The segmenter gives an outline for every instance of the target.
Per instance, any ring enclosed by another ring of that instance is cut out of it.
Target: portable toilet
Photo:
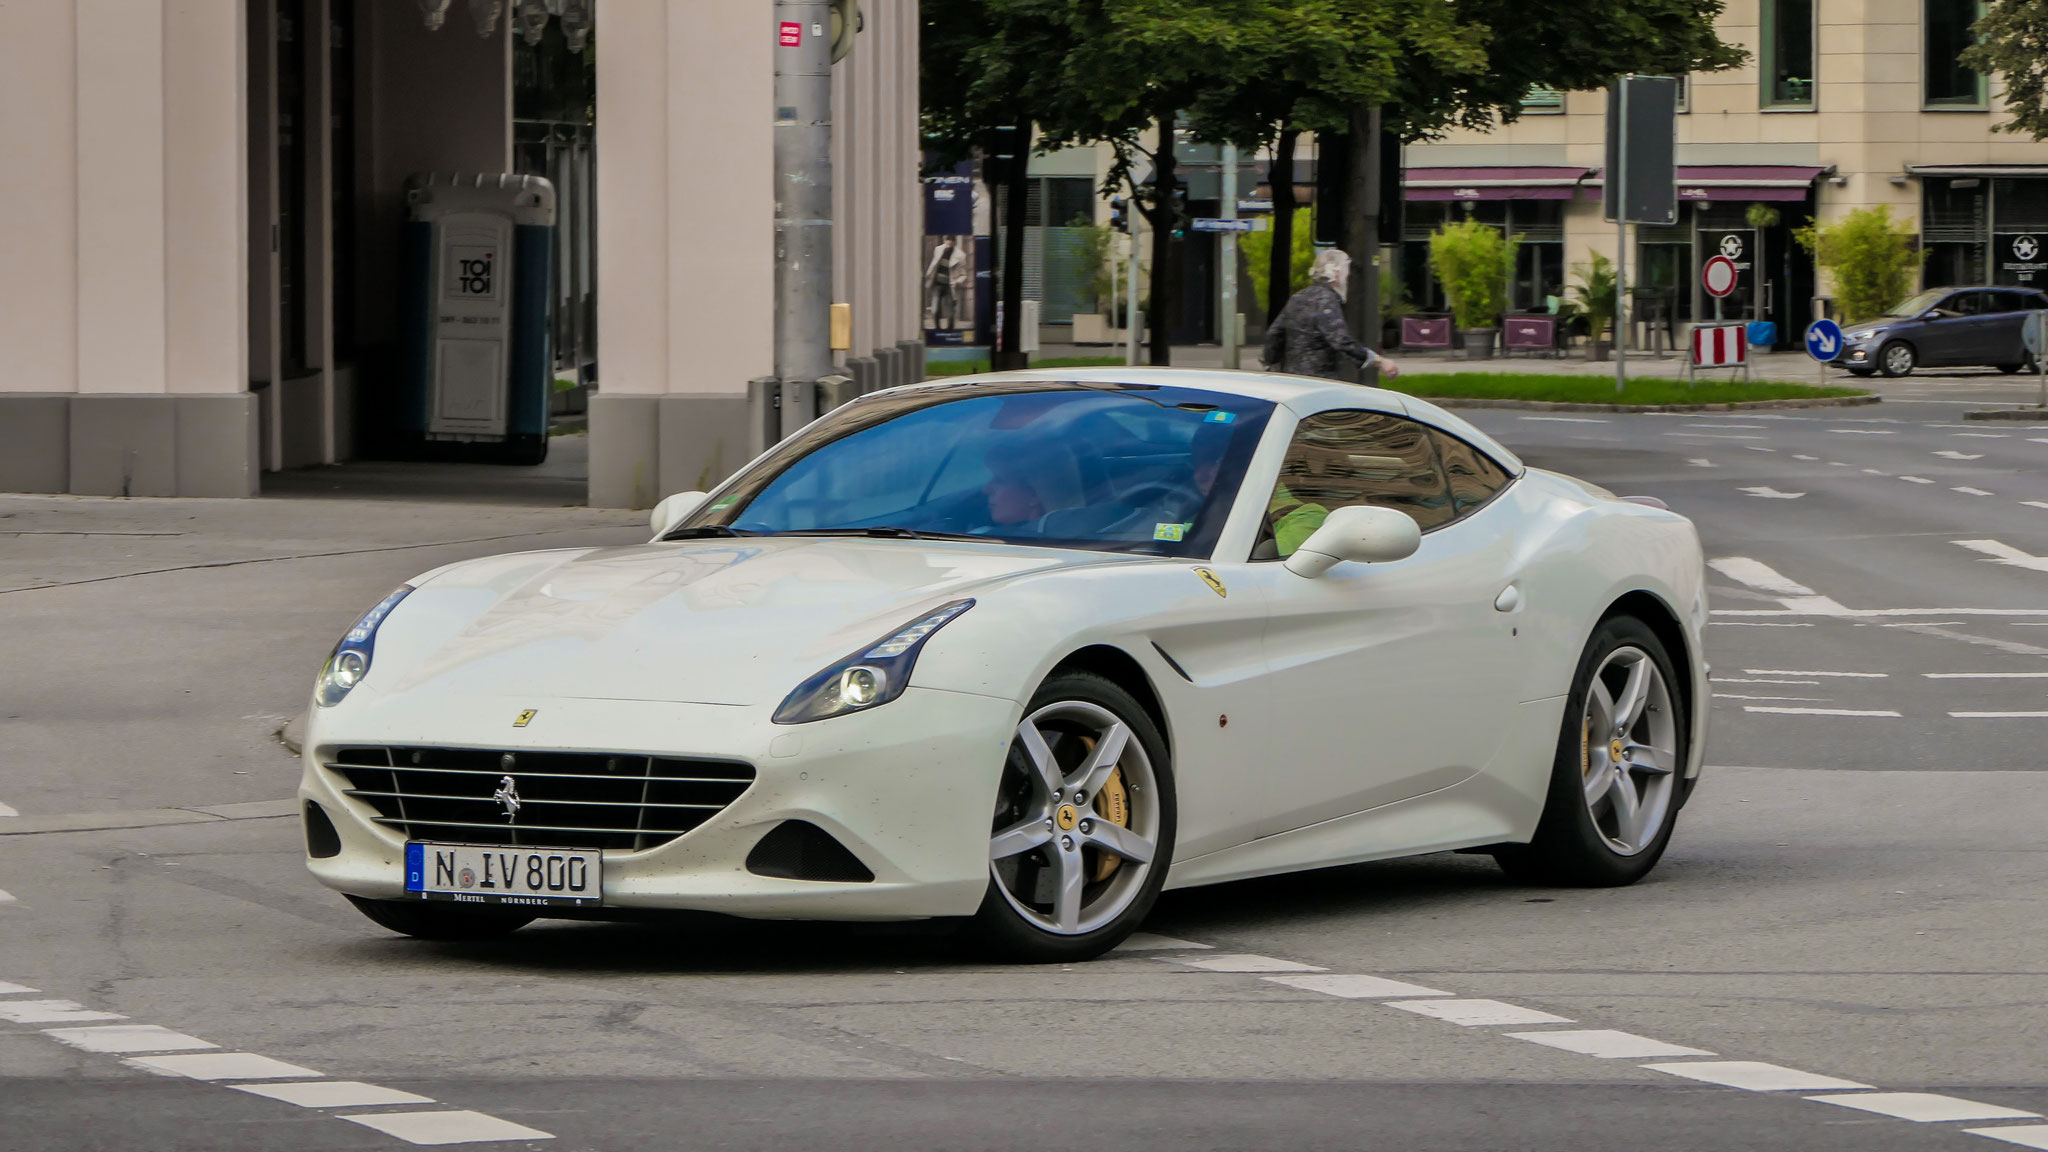
[[[556,203],[553,185],[541,177],[503,174],[423,173],[407,178],[403,247],[405,282],[401,431],[423,454],[444,458],[488,459],[535,465],[546,458],[552,369],[549,317]]]

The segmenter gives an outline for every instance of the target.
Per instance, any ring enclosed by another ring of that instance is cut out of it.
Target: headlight
[[[771,719],[778,724],[806,723],[878,706],[899,697],[907,686],[918,652],[933,633],[974,605],[974,599],[961,599],[946,604],[815,674],[789,694]]]
[[[1873,328],[1850,332],[1846,334],[1846,339],[1860,342],[1870,340],[1884,332],[1885,328]]]
[[[319,706],[330,707],[339,703],[367,674],[370,668],[378,629],[398,603],[414,589],[409,585],[401,585],[363,616],[342,638],[331,653],[319,676],[315,698]]]

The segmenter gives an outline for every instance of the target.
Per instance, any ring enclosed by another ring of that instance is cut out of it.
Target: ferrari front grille
[[[435,747],[348,747],[334,748],[325,765],[348,782],[343,794],[362,800],[378,813],[374,820],[409,839],[498,846],[531,846],[636,851],[658,847],[702,825],[737,799],[755,779],[754,767],[742,762],[622,754]]]

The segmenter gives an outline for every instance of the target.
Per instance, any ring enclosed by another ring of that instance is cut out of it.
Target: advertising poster
[[[977,241],[984,211],[971,162],[964,162],[923,178],[925,211],[920,297],[927,344],[933,346],[971,345],[979,343],[977,327],[977,287],[986,282]]]

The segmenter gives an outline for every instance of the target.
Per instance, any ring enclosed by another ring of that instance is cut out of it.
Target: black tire
[[[367,918],[392,932],[420,939],[438,941],[474,941],[500,938],[520,929],[537,917],[524,912],[461,906],[442,902],[377,900],[350,895],[346,898]]]
[[[1089,672],[1067,672],[1054,674],[1036,691],[1025,711],[1027,718],[1062,702],[1078,702],[1105,710],[1130,730],[1131,738],[1140,745],[1152,779],[1152,812],[1156,825],[1151,858],[1144,877],[1115,916],[1094,929],[1067,935],[1049,929],[1021,914],[1001,886],[1005,882],[992,861],[989,886],[981,906],[965,927],[965,940],[974,951],[988,958],[1017,963],[1066,963],[1092,959],[1121,943],[1142,923],[1156,902],[1170,864],[1176,826],[1175,794],[1168,749],[1155,721],[1129,692],[1111,679]],[[1005,828],[1018,813],[1007,808],[1018,772],[1029,772],[1018,742],[1013,740],[991,832]],[[1092,886],[1115,882],[1097,880]]]
[[[1913,346],[1903,341],[1894,340],[1886,343],[1880,348],[1877,358],[1879,369],[1888,379],[1909,376],[1917,365],[1917,353]]]
[[[1852,368],[1847,370],[1850,375],[1861,378],[1867,378],[1874,375],[1877,370],[1870,368]]]
[[[1995,366],[2000,373],[2007,375],[2013,375],[2023,370],[2027,365],[2019,363],[2012,364],[2000,364]]]
[[[1653,870],[1668,845],[1678,813],[1690,789],[1683,775],[1689,752],[1689,714],[1669,654],[1654,632],[1635,617],[1615,616],[1603,621],[1594,631],[1584,651],[1567,698],[1544,811],[1530,844],[1496,846],[1491,852],[1510,877],[1526,882],[1567,887],[1618,887],[1635,883]],[[1633,855],[1617,851],[1597,824],[1585,796],[1587,699],[1593,677],[1613,653],[1631,647],[1647,654],[1667,685],[1676,745],[1672,750],[1675,773],[1659,827]]]

